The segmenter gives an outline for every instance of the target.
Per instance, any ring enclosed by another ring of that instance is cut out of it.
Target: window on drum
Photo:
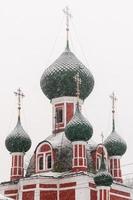
[[[63,109],[61,108],[56,108],[56,123],[62,123],[63,121]]]

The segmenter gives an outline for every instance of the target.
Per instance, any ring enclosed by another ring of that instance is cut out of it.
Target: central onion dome
[[[30,149],[31,145],[31,140],[30,138],[23,128],[21,124],[20,118],[18,118],[18,121],[16,126],[12,132],[8,135],[5,141],[5,144],[8,151],[12,153],[15,152],[26,152]]]
[[[104,159],[103,153],[102,152],[101,164],[100,168],[98,172],[94,177],[94,179],[96,186],[111,186],[112,182],[113,184],[113,179],[110,173],[107,171]]]
[[[70,51],[69,46],[67,46],[64,52],[55,60],[53,64],[48,67],[44,72],[41,78],[40,82],[41,88],[43,92],[50,100],[54,98],[65,96],[75,96],[76,92],[76,84],[74,78],[78,72],[81,79],[82,84],[80,88],[80,98],[83,100],[90,94],[94,86],[94,80],[93,76],[89,70],[89,69],[84,66],[74,54]]]
[[[65,129],[65,134],[68,139],[73,142],[74,141],[88,141],[91,137],[93,133],[93,129],[91,125],[84,117],[81,113],[79,109],[79,105],[77,103],[77,106],[75,114],[71,120],[67,125]]]

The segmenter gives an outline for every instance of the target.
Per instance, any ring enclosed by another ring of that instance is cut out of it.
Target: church
[[[110,134],[104,141],[103,136],[101,144],[94,142],[92,138],[93,134],[93,128],[88,119],[85,118],[82,112],[82,107],[86,98],[87,98],[92,91],[95,83],[93,75],[90,71],[75,55],[71,50],[69,38],[69,20],[70,14],[67,7],[64,11],[66,15],[66,45],[64,50],[58,58],[46,69],[42,75],[40,82],[41,89],[44,94],[50,100],[52,108],[52,126],[51,135],[46,138],[37,145],[31,158],[25,174],[24,173],[24,157],[26,153],[30,148],[32,143],[30,137],[23,128],[21,120],[21,99],[24,95],[19,88],[15,94],[18,96],[18,119],[15,127],[6,138],[5,145],[11,156],[10,179],[6,182],[0,183],[0,190],[2,195],[15,200],[129,200],[133,199],[133,189],[124,184],[122,175],[121,164],[121,158],[126,153],[127,145],[123,138],[117,133],[115,126],[115,104],[116,98],[114,92],[111,97],[112,101],[112,129]]]

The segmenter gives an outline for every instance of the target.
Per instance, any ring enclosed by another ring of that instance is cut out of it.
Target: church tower
[[[121,182],[123,182],[121,170],[120,160],[122,156],[126,151],[127,147],[127,145],[123,138],[116,132],[115,123],[115,101],[118,99],[115,96],[114,92],[111,97],[112,101],[112,131],[111,133],[104,142],[104,144],[108,152],[109,158],[109,168],[113,178],[115,181],[123,183]]]
[[[31,140],[30,138],[23,128],[21,124],[21,113],[20,115],[21,107],[21,98],[25,97],[24,96],[24,95],[20,89],[18,89],[16,93],[15,91],[15,94],[18,98],[18,118],[17,123],[14,129],[7,137],[5,141],[5,144],[7,149],[11,154],[12,158],[11,171],[10,179],[11,181],[21,179],[19,178],[23,178],[24,174],[24,156],[26,152],[30,149],[31,145]]]
[[[65,134],[68,139],[72,142],[73,153],[72,164],[72,169],[74,172],[83,171],[88,171],[87,164],[87,155],[86,157],[87,152],[86,145],[87,147],[87,142],[91,137],[93,133],[93,129],[90,123],[84,117],[81,113],[79,106],[79,101],[80,91],[79,87],[81,83],[81,81],[78,73],[75,78],[75,79],[77,83],[77,93],[76,91],[77,97],[77,102],[76,109],[75,113],[73,117],[67,125],[65,129]]]
[[[109,195],[111,184],[112,186],[113,180],[113,179],[111,175],[108,171],[106,164],[107,165],[106,163],[105,165],[104,155],[102,151],[101,163],[100,168],[96,175],[94,177],[94,181],[96,185],[98,191],[97,194],[97,200],[109,200],[110,198],[109,199],[110,193]]]
[[[52,105],[52,124],[53,134],[56,134],[64,130],[67,124],[72,118],[75,112],[76,108],[77,101],[76,92],[77,86],[75,81],[74,78],[77,74],[78,73],[80,77],[82,84],[80,85],[79,108],[83,103],[83,102],[88,96],[91,92],[93,88],[94,84],[94,80],[93,76],[87,67],[84,66],[81,62],[74,54],[70,49],[69,40],[69,21],[70,15],[69,10],[66,6],[66,9],[64,11],[66,15],[66,47],[64,51],[44,72],[41,78],[40,84],[43,92],[51,101]]]

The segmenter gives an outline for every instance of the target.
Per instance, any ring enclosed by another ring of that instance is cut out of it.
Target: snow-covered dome
[[[95,174],[94,179],[96,186],[111,186],[112,182],[113,184],[113,179],[111,175],[106,168],[106,167],[103,154],[102,155],[100,168],[96,175]]]
[[[30,138],[23,128],[21,124],[20,117],[18,117],[18,121],[16,126],[12,132],[8,135],[5,141],[5,144],[8,151],[13,153],[14,152],[26,152],[30,149],[31,145],[31,140]]]
[[[116,132],[115,125],[115,102],[117,99],[115,96],[114,91],[111,96],[110,96],[112,100],[112,131],[110,135],[106,138],[104,142],[104,146],[105,146],[110,157],[111,156],[121,156],[126,152],[127,146],[127,145],[124,139]]]
[[[84,117],[81,113],[79,109],[79,105],[77,104],[76,112],[75,113],[73,117],[69,123],[67,125],[65,129],[65,134],[68,139],[73,142],[74,141],[88,141],[91,137],[93,133],[93,129],[91,125]]]
[[[109,156],[121,156],[126,152],[127,146],[127,145],[124,139],[114,130],[113,130],[109,136],[108,136],[104,142],[104,146],[105,146],[108,152]]]
[[[94,84],[94,80],[93,76],[87,67],[84,66],[74,54],[70,51],[69,47],[67,47],[65,51],[55,60],[53,64],[48,67],[44,72],[41,78],[40,82],[41,88],[45,95],[50,99],[57,98],[55,97],[70,96],[75,96],[76,92],[76,83],[74,79],[75,76],[78,72],[82,83],[80,87],[80,98],[84,100],[91,92],[93,88]]]

